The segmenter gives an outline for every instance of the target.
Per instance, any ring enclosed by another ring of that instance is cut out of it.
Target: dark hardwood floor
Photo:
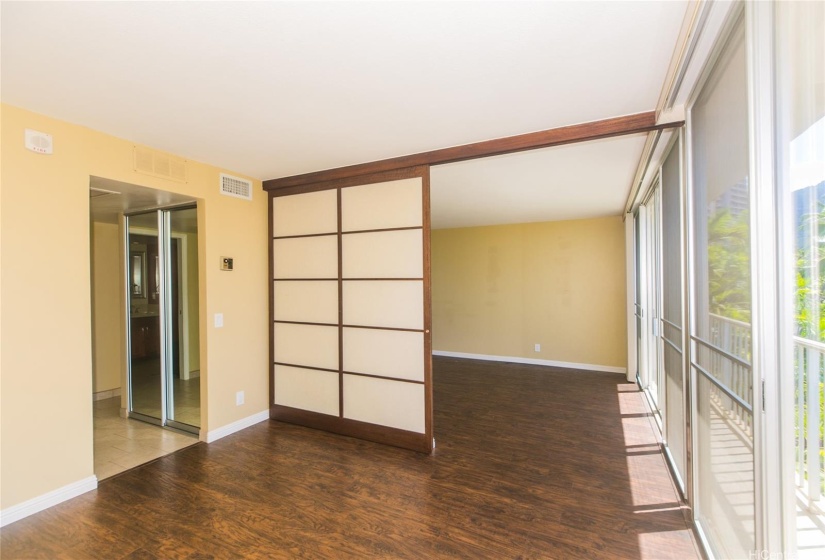
[[[107,480],[96,490],[1,529],[0,550],[3,560],[38,558],[100,559],[311,558],[698,558],[640,393],[620,375],[476,361],[438,358],[434,359],[436,452],[430,456],[275,422],[265,422],[211,444],[198,444]]]

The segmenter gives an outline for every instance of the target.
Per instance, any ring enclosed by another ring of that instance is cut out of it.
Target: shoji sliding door
[[[429,191],[428,168],[421,167],[271,192],[272,274],[272,329],[271,418],[426,452],[432,450],[432,408],[429,257]]]

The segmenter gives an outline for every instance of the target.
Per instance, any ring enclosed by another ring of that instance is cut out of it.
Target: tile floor
[[[121,397],[94,401],[94,471],[98,479],[101,480],[199,442],[196,437],[175,432],[136,420],[119,417]]]
[[[157,418],[161,417],[161,367],[159,358],[132,360],[132,376],[133,410],[142,414]],[[196,427],[200,427],[200,380],[198,376],[187,380],[173,378],[172,389],[169,398],[173,405],[168,412],[168,417],[173,420]]]

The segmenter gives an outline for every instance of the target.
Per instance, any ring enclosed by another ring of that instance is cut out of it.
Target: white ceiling
[[[433,229],[577,219],[619,215],[622,211],[646,137],[645,133],[562,146],[431,167],[431,220]]]
[[[622,2],[2,2],[1,24],[2,101],[263,180],[654,109],[687,3],[682,1]]]
[[[139,211],[184,204],[196,201],[192,198],[173,193],[125,183],[104,178],[92,176],[90,180],[90,220],[95,222],[118,223],[118,216],[122,213]],[[176,219],[173,227],[177,230],[192,232],[196,231],[193,224],[188,223],[182,224],[182,219]]]

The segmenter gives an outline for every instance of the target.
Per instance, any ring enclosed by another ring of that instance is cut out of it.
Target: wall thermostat
[[[233,258],[229,257],[221,257],[221,270],[228,271],[232,271],[233,269]]]
[[[36,153],[48,155],[53,154],[53,140],[50,134],[45,133],[29,129],[25,129],[25,147],[30,150]]]

